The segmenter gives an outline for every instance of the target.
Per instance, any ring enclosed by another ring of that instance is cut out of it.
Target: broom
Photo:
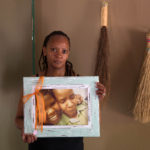
[[[133,114],[136,121],[137,120],[142,123],[146,123],[150,121],[150,33],[148,33],[147,36],[147,48],[144,61],[142,66],[140,75],[139,82],[135,97],[135,106],[133,110]]]
[[[97,57],[95,69],[95,75],[98,75],[99,77],[100,82],[105,86],[106,90],[106,95],[108,95],[110,88],[110,78],[108,62],[108,56],[109,52],[108,43],[107,26],[108,10],[108,4],[107,2],[103,2],[101,10],[101,29],[100,34],[99,45],[97,55]]]

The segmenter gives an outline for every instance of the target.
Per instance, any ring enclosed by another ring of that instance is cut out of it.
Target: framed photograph
[[[43,100],[45,118],[42,124],[36,122],[38,121],[40,116],[40,108],[38,105],[39,111],[37,111],[37,103],[38,98],[35,94],[36,89],[39,77],[24,77],[23,82],[24,96],[31,94],[28,100],[24,105],[24,132],[28,134],[32,133],[39,137],[96,137],[100,136],[99,112],[99,101],[95,91],[96,91],[96,84],[99,80],[97,76],[82,76],[80,77],[44,77],[44,81],[39,90],[38,91],[38,96],[41,96]]]

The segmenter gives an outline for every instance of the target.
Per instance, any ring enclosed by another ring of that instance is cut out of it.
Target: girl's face
[[[51,37],[46,46],[47,47],[43,47],[43,51],[44,55],[45,56],[47,57],[48,67],[55,68],[53,69],[58,69],[65,68],[65,65],[67,60],[69,56],[69,43],[66,37],[65,37],[61,35],[55,35]]]
[[[42,97],[43,95],[45,108],[46,114],[46,120],[45,124],[52,125],[50,124],[54,125],[58,123],[61,118],[61,110],[57,102],[52,96],[49,89],[42,89],[41,88],[40,93]]]
[[[75,95],[72,89],[54,89],[53,91],[57,100],[58,103],[63,113],[64,113],[69,117],[71,118],[76,116],[77,114],[77,104],[76,100]]]

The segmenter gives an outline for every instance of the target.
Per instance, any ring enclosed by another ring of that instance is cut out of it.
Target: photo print
[[[67,86],[67,88],[64,87],[59,88],[59,86],[56,87],[58,88],[52,89],[52,87],[47,87],[40,90],[40,94],[44,97],[44,102],[46,115],[46,119],[43,125],[44,127],[51,126],[58,126],[56,127],[63,126],[71,126],[71,125],[75,126],[75,125],[79,126],[88,125],[90,120],[89,117],[88,109],[89,95],[89,90],[87,86],[84,86],[80,87],[68,88],[70,86]]]

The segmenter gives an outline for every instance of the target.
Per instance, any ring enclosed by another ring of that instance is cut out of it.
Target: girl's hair
[[[68,41],[69,45],[69,51],[70,49],[70,44],[71,46],[70,41],[70,37],[69,39],[68,35],[61,31],[54,31],[52,32],[48,35],[46,36],[44,41],[43,43],[43,47],[46,47],[48,42],[52,36],[58,35],[66,37]],[[47,58],[48,57],[44,56],[43,51],[44,50],[42,50],[39,61],[39,65],[40,71],[46,72],[48,68]],[[73,66],[71,62],[67,60],[66,63],[66,67],[65,76],[74,76],[75,74],[74,69],[73,71]]]

